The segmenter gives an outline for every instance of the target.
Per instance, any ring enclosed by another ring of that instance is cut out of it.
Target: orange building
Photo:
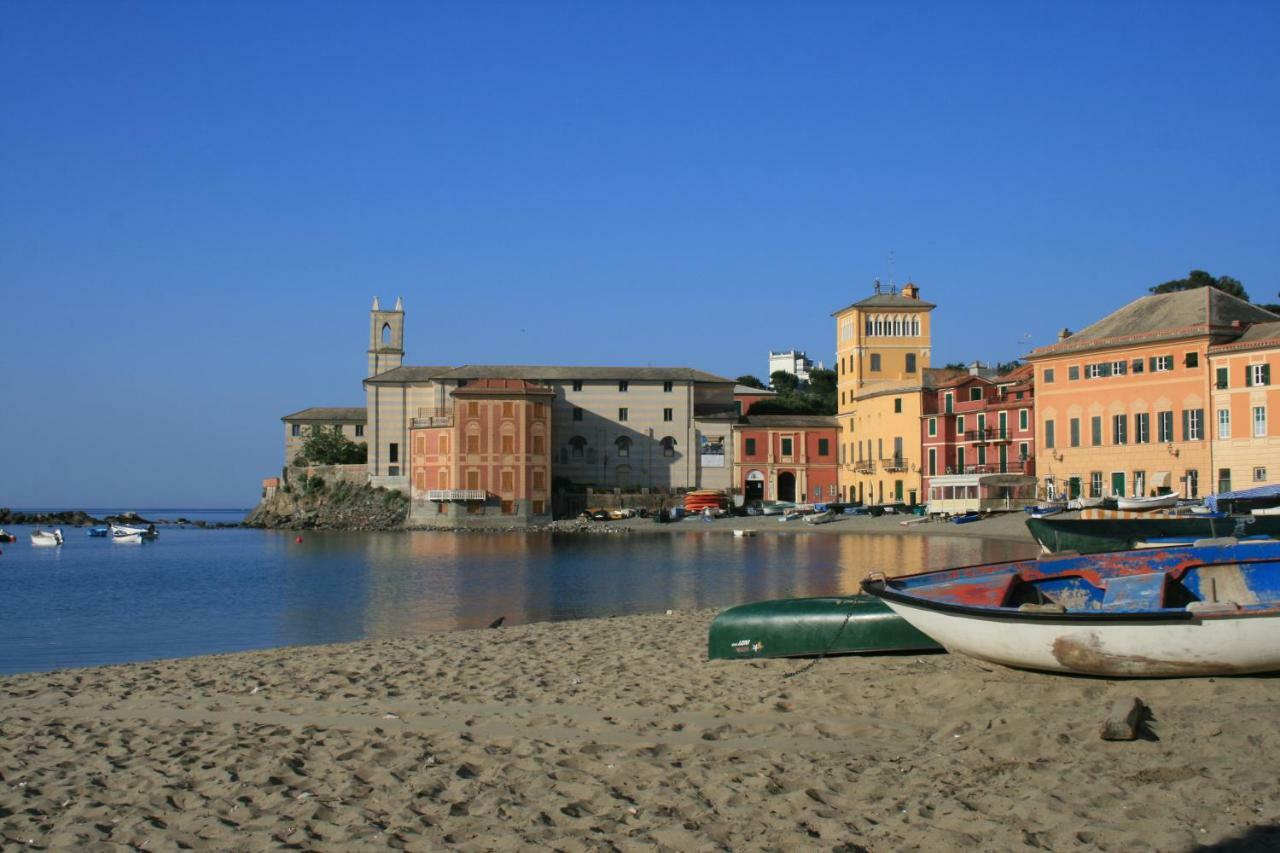
[[[1209,350],[1210,376],[1213,382],[1213,460],[1215,489],[1218,493],[1259,487],[1280,482],[1280,383],[1280,343],[1280,322],[1257,323],[1232,341],[1211,346]]]
[[[734,443],[734,486],[741,490],[747,503],[769,500],[815,503],[835,501],[838,496],[837,454],[839,432],[836,417],[796,415],[754,415],[745,417],[733,427]]]
[[[1057,343],[1037,349],[1027,357],[1035,369],[1036,469],[1050,494],[1076,496],[1145,495],[1173,491],[1194,497],[1211,490],[1211,430],[1210,347],[1239,338],[1249,324],[1276,320],[1274,314],[1212,288],[1144,296],[1074,334],[1064,330]]]
[[[453,390],[446,408],[414,418],[411,424],[411,523],[435,526],[517,526],[551,521],[550,480],[551,403],[555,391],[523,379],[478,379]]]

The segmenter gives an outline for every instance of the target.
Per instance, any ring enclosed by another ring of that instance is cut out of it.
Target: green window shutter
[[[1190,410],[1184,410],[1182,412],[1182,440],[1185,441],[1189,440]]]
[[[1156,368],[1156,357],[1149,357],[1149,372],[1155,372]]]
[[[1216,369],[1217,386],[1220,388],[1224,388],[1228,387],[1229,381],[1229,368],[1221,367]]]
[[[1245,383],[1246,387],[1251,387],[1253,383],[1252,380],[1252,370],[1250,365],[1245,365]]]
[[[1269,364],[1263,364],[1262,367],[1262,385],[1270,385],[1269,370]]]

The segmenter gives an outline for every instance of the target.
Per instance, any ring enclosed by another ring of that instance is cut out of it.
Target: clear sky
[[[934,362],[1009,359],[1196,267],[1239,278],[1260,302],[1280,291],[1280,3],[762,3],[9,2],[0,5],[0,506],[247,506],[282,461],[282,414],[312,405],[360,405],[370,299],[406,299],[408,362],[686,365],[730,376],[766,372],[766,350],[797,347],[830,364],[835,342],[831,312],[870,293],[872,279],[915,280],[936,304]]]

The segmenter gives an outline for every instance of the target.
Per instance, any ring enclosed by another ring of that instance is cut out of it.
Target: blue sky
[[[829,363],[835,342],[830,312],[869,293],[872,279],[916,280],[936,309],[934,361],[1013,358],[1065,326],[1076,328],[1194,266],[1239,278],[1260,302],[1280,291],[1280,97],[1280,3],[1250,3],[191,3],[9,2],[0,7],[0,505],[249,505],[282,456],[280,415],[310,405],[359,405],[371,296],[405,297],[410,363],[682,364],[729,375],[765,372],[766,350],[798,347]]]

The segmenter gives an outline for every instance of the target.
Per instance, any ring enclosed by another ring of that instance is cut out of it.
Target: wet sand
[[[1270,756],[1280,744],[1280,695],[1272,678],[1246,678],[1119,682],[1019,672],[946,655],[827,659],[793,677],[802,661],[706,662],[704,637],[713,613],[703,611],[437,634],[415,639],[300,648],[8,677],[0,679],[0,832],[6,849],[25,843],[44,848],[350,849],[757,849],[1185,849],[1222,842],[1253,850],[1277,840],[1266,828],[1280,823],[1280,783]],[[1153,706],[1157,741],[1101,742],[1097,730],[1113,698],[1135,695]]]
[[[696,517],[669,524],[657,524],[651,519],[634,518],[620,521],[593,522],[601,527],[612,527],[638,533],[647,532],[662,533],[688,531],[717,531],[729,534],[734,529],[747,529],[762,534],[815,534],[830,535],[859,534],[928,536],[933,535],[984,538],[1035,543],[1026,526],[1027,514],[1020,512],[999,513],[977,521],[964,524],[955,524],[948,521],[929,521],[903,526],[902,522],[915,517],[906,515],[864,516],[838,516],[834,521],[824,524],[810,524],[801,520],[781,522],[778,516],[753,516],[722,518],[708,521]]]

